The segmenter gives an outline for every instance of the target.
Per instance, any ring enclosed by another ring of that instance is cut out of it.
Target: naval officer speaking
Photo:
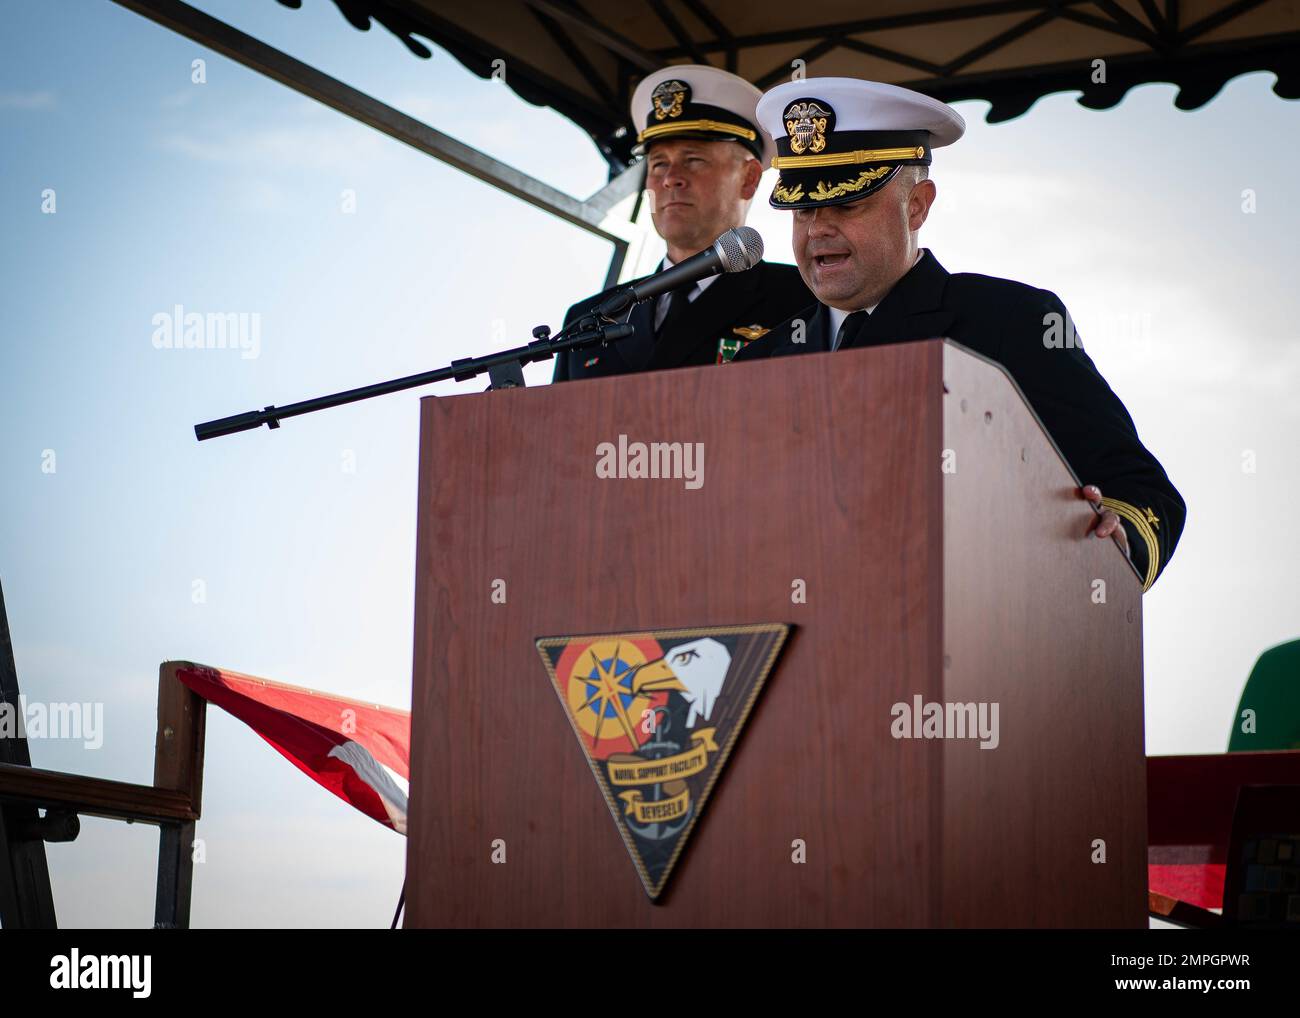
[[[949,274],[930,251],[919,247],[918,236],[936,196],[936,186],[928,177],[932,149],[957,142],[966,129],[963,119],[946,104],[904,88],[851,78],[811,78],[782,84],[765,93],[756,110],[760,124],[776,142],[779,178],[768,203],[793,212],[793,249],[801,273],[817,301],[735,354],[738,361],[935,338],[950,338],[1005,366],[1084,485],[1078,494],[1102,510],[1092,532],[1103,538],[1113,537],[1125,548],[1148,590],[1172,556],[1185,518],[1185,504],[1155,457],[1141,443],[1130,415],[1077,341],[1066,308],[1056,294],[1017,282],[969,273]]]
[[[659,268],[665,269],[709,248],[724,232],[744,225],[748,208],[776,147],[758,128],[755,109],[762,92],[740,77],[710,66],[671,66],[647,76],[636,89],[630,105],[646,170],[645,188],[655,229],[667,244],[667,256]],[[601,377],[655,369],[712,364],[726,361],[744,344],[808,305],[814,299],[795,267],[759,261],[751,270],[711,276],[634,307],[629,320],[636,334],[604,349],[592,348],[558,354],[553,381]],[[567,326],[615,291],[609,290],[571,306],[564,319]]]

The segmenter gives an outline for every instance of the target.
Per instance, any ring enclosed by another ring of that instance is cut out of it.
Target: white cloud
[[[157,142],[160,149],[203,162],[293,170],[355,171],[358,159],[376,159],[391,156],[393,148],[391,141],[347,121],[341,121],[334,126],[304,124],[278,128],[213,128],[202,132],[180,131],[162,135]]]
[[[46,90],[26,92],[0,92],[0,108],[5,109],[38,110],[51,110],[57,107],[57,102],[54,92]]]
[[[177,109],[189,105],[193,100],[195,96],[195,92],[193,87],[169,94],[160,100],[160,106],[165,109]]]

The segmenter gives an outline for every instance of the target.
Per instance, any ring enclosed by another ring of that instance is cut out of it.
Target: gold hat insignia
[[[790,138],[791,151],[799,156],[805,152],[819,153],[826,147],[826,139],[825,135],[832,113],[814,101],[801,101],[791,105],[785,112],[785,127]]]
[[[688,88],[683,82],[674,79],[660,83],[653,91],[651,95],[654,118],[660,122],[667,118],[674,118],[682,114]]]

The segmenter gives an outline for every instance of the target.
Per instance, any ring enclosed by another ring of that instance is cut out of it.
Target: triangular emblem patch
[[[776,623],[541,638],[536,643],[554,688],[650,899],[658,898],[696,825],[786,640],[792,626]]]

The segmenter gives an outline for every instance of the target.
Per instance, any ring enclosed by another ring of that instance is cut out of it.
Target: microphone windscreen
[[[725,272],[734,272],[745,271],[755,266],[762,258],[764,246],[762,238],[758,231],[749,227],[742,226],[724,232],[714,244]]]

